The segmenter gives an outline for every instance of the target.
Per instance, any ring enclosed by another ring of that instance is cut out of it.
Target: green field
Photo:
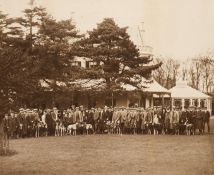
[[[9,174],[24,174],[28,175],[35,174],[53,174],[60,175],[67,174],[71,175],[75,174],[86,175],[91,174],[98,175],[137,174],[153,174],[178,175],[185,174],[189,175],[214,174],[214,137],[213,133],[208,135],[185,136],[155,135],[125,135],[121,136],[117,135],[102,135],[51,137],[34,138],[13,140],[10,141],[11,149],[17,150],[17,154],[9,157],[0,157],[0,175]]]

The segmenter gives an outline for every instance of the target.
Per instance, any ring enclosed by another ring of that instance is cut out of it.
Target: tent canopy
[[[211,97],[187,85],[188,84],[184,81],[179,81],[175,84],[177,85],[169,90],[171,93],[171,97],[174,98],[181,98],[186,99],[184,98],[199,99],[197,98],[204,99],[211,98]]]

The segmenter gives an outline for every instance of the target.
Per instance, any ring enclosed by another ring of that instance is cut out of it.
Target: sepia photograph
[[[214,4],[214,0],[39,0],[0,0],[0,175],[175,175],[214,175]]]

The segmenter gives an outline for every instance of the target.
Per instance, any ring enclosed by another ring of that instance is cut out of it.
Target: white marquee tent
[[[186,107],[192,106],[199,107],[206,107],[208,111],[210,111],[211,113],[212,107],[212,97],[209,96],[187,85],[186,81],[184,81],[180,80],[176,82],[176,86],[170,89],[172,101],[172,106],[181,106],[183,110]]]

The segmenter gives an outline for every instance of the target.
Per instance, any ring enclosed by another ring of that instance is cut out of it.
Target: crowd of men
[[[43,110],[39,109],[26,109],[20,108],[18,112],[10,111],[11,112],[5,115],[3,121],[4,130],[8,135],[9,138],[24,138],[29,137],[52,136],[68,135],[68,125],[75,125],[75,128],[69,127],[77,130],[77,134],[85,134],[88,124],[90,130],[89,134],[103,134],[107,133],[112,134],[186,134],[191,135],[198,134],[202,134],[206,132],[210,132],[210,113],[205,109],[191,107],[183,111],[178,108],[163,108],[159,107],[155,108],[131,108],[119,107],[111,108],[106,106],[102,108],[98,108],[84,109],[83,106],[78,107],[72,107],[66,110],[59,110],[55,107],[52,109],[47,109]]]

